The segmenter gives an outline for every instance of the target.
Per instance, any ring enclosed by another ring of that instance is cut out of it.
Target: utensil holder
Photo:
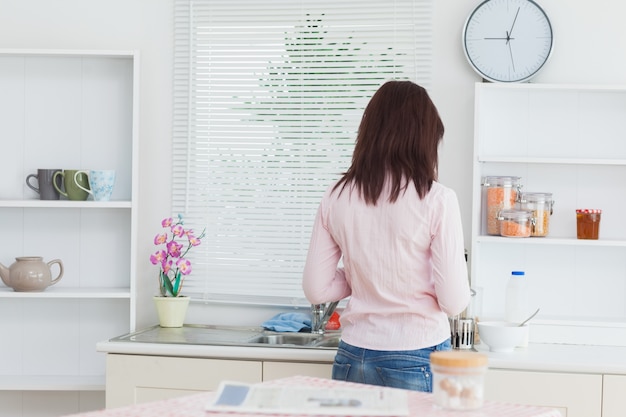
[[[451,331],[451,344],[453,349],[466,350],[472,349],[474,346],[474,320],[471,318],[461,318],[457,317],[449,318]]]

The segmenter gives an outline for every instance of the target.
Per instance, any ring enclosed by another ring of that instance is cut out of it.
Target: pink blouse
[[[429,193],[421,201],[412,183],[394,204],[381,197],[376,206],[366,205],[356,191],[346,188],[339,196],[339,190],[332,192],[333,183],[326,191],[317,212],[303,276],[303,291],[311,303],[317,304],[351,297],[341,315],[342,339],[348,344],[374,350],[414,350],[436,345],[450,337],[448,316],[456,315],[464,310],[470,299],[469,283],[464,253],[464,243],[459,204],[454,191],[434,181]]]

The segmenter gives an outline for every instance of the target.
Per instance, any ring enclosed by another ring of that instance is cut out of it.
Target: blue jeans
[[[360,383],[398,388],[427,392],[432,392],[432,376],[430,364],[430,352],[452,349],[450,339],[449,339],[438,345],[423,349],[404,351],[381,351],[359,348],[341,341],[335,358],[332,370],[332,379]]]

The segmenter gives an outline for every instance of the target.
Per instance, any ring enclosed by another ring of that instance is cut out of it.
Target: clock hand
[[[506,40],[507,42],[516,38],[514,38],[510,37],[506,36],[508,37],[485,37],[482,39],[487,40]]]
[[[520,7],[518,7],[513,21],[510,29],[507,33],[507,44],[512,39],[511,37],[516,21],[517,18],[520,10]]]
[[[513,72],[515,72],[515,64],[514,62],[512,50],[511,43],[507,41],[509,50],[510,57],[512,65]]]

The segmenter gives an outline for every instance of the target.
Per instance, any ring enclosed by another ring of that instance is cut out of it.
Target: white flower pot
[[[161,327],[182,327],[186,316],[187,309],[189,304],[190,298],[186,296],[172,297],[154,296],[153,298],[158,313],[159,323]]]

